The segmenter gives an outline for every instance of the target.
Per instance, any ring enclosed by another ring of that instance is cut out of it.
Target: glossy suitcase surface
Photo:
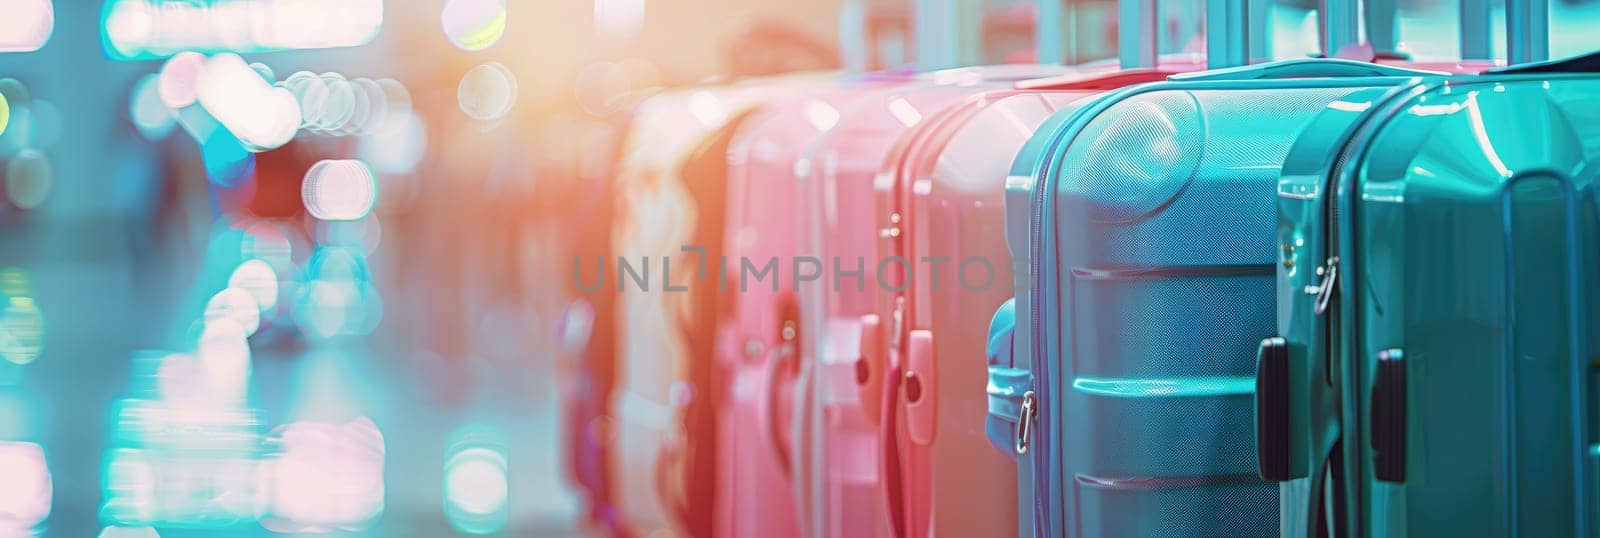
[[[1253,445],[1254,351],[1259,340],[1273,333],[1274,187],[1283,157],[1303,126],[1328,104],[1362,88],[1399,84],[1420,72],[1349,61],[1299,60],[1176,76],[1174,80],[1117,91],[1077,110],[1051,137],[1041,159],[1008,185],[1008,197],[1033,199],[1026,216],[1008,212],[1008,225],[1027,227],[1028,249],[1036,280],[1030,294],[1019,294],[1015,343],[1017,356],[1031,357],[1033,419],[1023,421],[1033,498],[1036,536],[1151,536],[1273,535],[1278,531],[1277,486],[1256,478]],[[1008,211],[1030,203],[1008,200]]]
[[[1596,532],[1595,344],[1600,251],[1594,178],[1600,158],[1600,77],[1595,72],[1600,55],[1541,66],[1515,68],[1484,76],[1431,80],[1410,91],[1361,96],[1349,110],[1327,110],[1319,122],[1352,124],[1342,137],[1324,141],[1302,135],[1303,146],[1324,145],[1335,158],[1288,167],[1280,188],[1280,288],[1285,331],[1278,354],[1264,343],[1261,362],[1281,364],[1288,395],[1323,376],[1340,391],[1305,404],[1295,397],[1287,415],[1288,447],[1303,448],[1320,424],[1300,410],[1334,400],[1342,417],[1340,460],[1347,528],[1366,536],[1497,535],[1593,536]],[[1316,475],[1315,452],[1300,451],[1284,461],[1287,476]]]
[[[1003,245],[994,241],[1003,226],[1003,181],[1015,150],[1059,104],[1084,95],[1067,93],[1018,93],[1003,91],[978,96],[932,119],[902,157],[900,165],[880,179],[879,229],[892,231],[879,239],[879,259],[900,256],[912,261],[939,256],[950,260],[938,268],[917,266],[904,293],[885,293],[877,317],[890,322],[883,325],[885,343],[871,352],[885,358],[886,401],[880,436],[894,439],[890,465],[899,467],[899,484],[892,484],[891,510],[902,517],[903,536],[1016,535],[1016,481],[1012,463],[989,446],[980,427],[985,418],[984,377],[985,316],[1011,295],[1011,263]],[[935,270],[943,272],[935,286]]]
[[[873,178],[896,139],[925,115],[930,115],[977,89],[969,85],[914,85],[919,87],[874,92],[840,109],[837,123],[803,157],[797,170],[806,189],[802,205],[808,213],[802,223],[809,234],[797,255],[817,256],[831,272],[833,260],[838,259],[841,271],[853,271],[860,261],[861,278],[839,283],[837,292],[831,282],[820,281],[801,285],[802,303],[808,318],[827,332],[812,333],[819,353],[806,355],[801,389],[807,404],[801,410],[807,417],[801,427],[804,475],[802,509],[809,536],[889,536],[892,521],[884,506],[883,488],[890,479],[881,467],[882,439],[862,408],[858,382],[860,319],[871,311],[875,292],[873,245],[876,235]]]
[[[864,324],[881,332],[867,337],[874,345],[862,350],[867,372],[883,372],[883,404],[864,406],[876,415],[881,439],[887,440],[885,468],[897,468],[898,483],[885,484],[890,513],[898,515],[902,536],[1016,535],[1017,509],[1014,463],[992,449],[983,432],[987,406],[984,389],[988,315],[1011,295],[1014,267],[1005,245],[993,239],[1004,234],[1004,180],[1019,148],[1052,113],[1066,104],[1124,84],[1162,79],[1163,73],[1145,70],[1136,72],[1076,73],[1027,83],[1033,90],[994,90],[975,95],[922,121],[898,142],[877,179],[877,260],[900,257],[912,262],[911,280],[897,282],[904,290],[880,289],[875,312]]]
[[[1391,87],[1375,87],[1350,94],[1315,116],[1300,134],[1286,156],[1278,187],[1279,204],[1278,334],[1285,336],[1262,341],[1257,360],[1256,434],[1259,476],[1281,482],[1281,529],[1284,536],[1341,535],[1347,533],[1344,462],[1342,456],[1344,422],[1341,405],[1341,376],[1328,362],[1325,317],[1315,312],[1327,308],[1332,289],[1322,286],[1332,268],[1314,260],[1327,260],[1326,243],[1322,238],[1323,201],[1322,188],[1335,163],[1342,163],[1351,140],[1371,130],[1375,107],[1440,80],[1429,76]],[[1486,61],[1428,65],[1462,74],[1494,67]]]
[[[724,242],[727,262],[719,261],[729,289],[725,324],[718,343],[717,360],[726,373],[726,396],[719,405],[720,493],[716,499],[717,536],[801,536],[797,497],[795,433],[798,406],[795,380],[799,376],[804,328],[795,291],[780,279],[787,269],[764,273],[768,259],[787,260],[800,250],[799,188],[795,166],[811,142],[832,126],[828,114],[873,90],[878,83],[852,87],[833,84],[764,108],[749,119],[729,147],[728,227]]]
[[[865,347],[882,338],[869,316],[881,291],[874,245],[880,234],[879,209],[874,202],[874,179],[897,143],[915,126],[970,95],[1017,80],[1066,72],[1065,67],[1009,65],[962,68],[931,72],[896,88],[873,93],[838,111],[837,122],[802,159],[796,169],[805,191],[807,241],[800,255],[817,256],[827,268],[827,278],[802,286],[802,306],[811,324],[827,330],[808,333],[817,341],[803,366],[802,393],[808,418],[801,426],[804,463],[801,506],[809,534],[823,536],[884,536],[896,533],[898,502],[885,507],[885,497],[902,484],[898,468],[885,465],[884,451],[895,449],[878,424],[877,409],[882,408],[882,371],[866,359]],[[863,270],[860,276],[836,280],[832,265],[837,259],[840,271]]]

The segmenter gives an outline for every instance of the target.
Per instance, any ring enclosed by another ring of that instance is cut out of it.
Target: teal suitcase
[[[1114,91],[1060,112],[1023,148],[1007,182],[1007,240],[1014,256],[1028,258],[1030,282],[1016,295],[1009,359],[1002,344],[990,359],[991,435],[1011,433],[1019,467],[1020,499],[1028,503],[1021,527],[1040,537],[1275,536],[1279,533],[1279,486],[1257,478],[1252,417],[1256,342],[1274,333],[1275,189],[1284,157],[1307,123],[1330,104],[1357,92],[1412,84],[1433,73],[1345,60],[1294,60],[1175,76],[1166,81]],[[1009,322],[1003,312],[994,325],[1000,341]],[[1218,13],[1231,4],[1214,0]],[[1240,42],[1228,55],[1238,61]]]
[[[1262,341],[1258,356],[1257,413],[1259,471],[1264,478],[1284,481],[1282,521],[1284,536],[1595,536],[1599,442],[1595,388],[1600,381],[1600,225],[1595,180],[1600,171],[1600,53],[1563,61],[1518,66],[1479,76],[1424,79],[1412,87],[1365,90],[1330,104],[1303,132],[1286,158],[1278,188],[1278,321],[1281,336]]]

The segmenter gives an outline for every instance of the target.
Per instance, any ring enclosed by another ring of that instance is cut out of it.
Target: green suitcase
[[[1522,65],[1477,76],[1425,79],[1410,87],[1364,90],[1333,103],[1311,123],[1289,151],[1279,183],[1279,334],[1263,342],[1258,359],[1257,398],[1258,460],[1263,478],[1284,481],[1282,514],[1284,536],[1595,536],[1600,440],[1595,389],[1600,378],[1600,246],[1596,177],[1600,172],[1600,53],[1559,62]]]

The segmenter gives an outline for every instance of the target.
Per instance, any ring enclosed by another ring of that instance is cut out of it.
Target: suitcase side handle
[[[780,402],[781,389],[787,385],[791,390],[789,397],[793,398],[794,381],[798,376],[803,355],[799,305],[795,297],[787,293],[779,296],[777,302],[778,324],[775,336],[778,344],[772,351],[766,368],[761,395],[764,405],[761,411],[765,420],[764,435],[775,460],[785,477],[793,477],[793,449],[786,440],[783,407]],[[795,405],[791,399],[791,406]]]
[[[1280,482],[1291,479],[1290,472],[1290,396],[1289,391],[1290,371],[1287,341],[1282,336],[1263,339],[1258,350],[1255,392],[1258,474],[1262,480]]]
[[[1374,475],[1377,480],[1388,482],[1405,482],[1407,447],[1407,405],[1406,372],[1403,350],[1397,349],[1387,349],[1379,352],[1376,374],[1371,391],[1370,443],[1374,453]]]
[[[920,445],[930,445],[937,434],[938,384],[938,371],[934,357],[934,342],[931,330],[911,330],[908,339],[907,361],[901,385],[904,399],[907,435],[913,443]]]
[[[1380,64],[1341,59],[1300,58],[1207,71],[1171,75],[1168,80],[1179,81],[1230,81],[1305,78],[1389,77],[1443,76],[1444,72],[1412,69]]]

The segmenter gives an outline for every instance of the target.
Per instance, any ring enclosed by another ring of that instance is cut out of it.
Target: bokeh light
[[[492,121],[505,117],[516,103],[517,87],[514,75],[504,66],[496,62],[488,62],[474,67],[465,74],[458,85],[457,97],[459,106],[468,116],[481,121]]]
[[[343,424],[308,421],[291,423],[275,429],[265,442],[277,455],[264,462],[267,498],[263,526],[275,532],[323,533],[338,530],[362,530],[383,512],[385,447],[382,434],[370,419],[360,417]]]
[[[445,515],[456,530],[471,534],[488,534],[500,531],[507,524],[509,499],[508,460],[502,434],[496,430],[480,425],[472,425],[459,430],[452,438],[444,464]]]
[[[383,0],[308,1],[304,0],[233,0],[225,2],[151,2],[147,0],[108,0],[103,9],[101,29],[103,46],[108,55],[118,59],[144,59],[164,57],[181,51],[218,52],[228,51],[247,52],[356,46],[369,42],[377,35],[383,20]]]
[[[152,527],[136,527],[108,526],[101,531],[97,538],[160,538],[158,531]]]
[[[44,203],[52,190],[54,179],[53,168],[46,154],[34,149],[25,149],[20,152],[6,165],[5,188],[8,197],[16,207],[26,210],[35,209]]]
[[[44,342],[45,324],[43,314],[32,296],[32,285],[29,276],[21,268],[0,268],[0,358],[9,364],[24,365],[31,363],[40,356]]]
[[[313,165],[307,172],[302,185],[302,198],[308,212],[315,218],[326,220],[355,220],[364,217],[372,210],[377,198],[377,184],[371,170],[367,165],[357,160],[323,160]]]
[[[459,48],[469,51],[477,51],[485,49],[497,42],[503,36],[506,26],[507,13],[504,0],[446,0],[440,16],[442,29],[450,42]]]
[[[142,137],[151,141],[157,141],[163,139],[172,131],[176,124],[174,117],[164,103],[159,93],[159,79],[157,74],[148,74],[138,80],[130,93],[129,112],[130,120]]]
[[[241,289],[249,293],[259,308],[260,313],[272,310],[277,304],[279,292],[279,279],[273,267],[262,259],[249,259],[239,265],[229,277],[228,283],[229,289]]]
[[[602,34],[611,36],[627,38],[637,34],[643,25],[645,5],[644,0],[594,0],[593,7],[593,12],[596,29]]]
[[[301,108],[303,121],[301,126],[309,128],[318,124],[325,113],[328,97],[328,87],[321,77],[314,73],[307,71],[299,71],[292,74],[279,84],[291,92],[296,98]]]
[[[425,127],[421,119],[407,110],[396,110],[390,106],[388,116],[383,125],[370,134],[359,139],[357,152],[363,161],[369,163],[375,172],[382,174],[405,174],[413,171],[424,156],[428,142]]]
[[[10,109],[9,102],[3,94],[0,94],[0,135],[3,135],[9,122],[10,114]]]
[[[0,131],[0,158],[10,155],[30,145],[29,141],[32,121],[26,105],[29,100],[29,93],[26,86],[15,78],[0,78],[0,100],[6,101],[6,128]]]
[[[10,297],[0,310],[0,359],[19,365],[29,364],[40,356],[44,344],[45,322],[43,314],[32,297],[19,295]]]
[[[381,322],[383,314],[383,301],[381,295],[371,282],[365,259],[359,251],[349,248],[325,246],[317,249],[306,264],[308,280],[299,286],[299,293],[293,310],[296,322],[306,334],[320,338],[342,335],[369,335]]]
[[[275,73],[271,67],[261,62],[253,62],[248,64],[251,70],[255,71],[264,81],[270,84],[276,82],[277,80]]]
[[[206,62],[205,56],[194,52],[182,52],[172,57],[165,62],[159,74],[158,90],[162,101],[169,109],[180,109],[194,104],[197,98],[196,90],[197,82]]]
[[[295,246],[289,235],[277,222],[261,221],[245,226],[244,235],[239,246],[241,259],[255,259],[265,262],[276,272],[286,272],[292,269]]]
[[[53,32],[54,22],[54,12],[51,0],[0,0],[0,13],[5,14],[0,19],[0,52],[27,52],[37,50],[47,42]]]
[[[327,90],[327,97],[320,115],[312,125],[314,130],[329,132],[336,132],[343,128],[350,120],[354,114],[355,100],[355,89],[342,74],[327,72],[319,75]]]
[[[344,75],[332,71],[319,74],[300,70],[277,84],[291,94],[300,108],[302,121],[300,127],[314,133],[332,136],[363,135],[378,132],[411,113],[411,101],[409,93],[403,85],[392,79],[375,80],[364,78],[347,79]]]
[[[196,354],[207,394],[212,401],[228,404],[235,404],[243,400],[247,392],[251,371],[251,354],[245,329],[232,320],[224,318],[205,323],[197,345]]]
[[[507,464],[503,454],[486,448],[471,448],[456,453],[447,464],[446,495],[454,506],[470,514],[477,515],[491,514],[504,508],[508,498]]]
[[[47,518],[51,509],[53,485],[43,449],[38,444],[26,442],[12,442],[0,441],[0,533],[21,531],[36,526]]]
[[[246,149],[258,152],[277,148],[289,142],[301,124],[302,114],[299,103],[289,90],[269,84],[237,54],[223,53],[206,60],[197,78],[195,92],[199,101],[210,114],[233,134]]]
[[[252,291],[241,288],[230,287],[220,291],[211,297],[206,306],[204,316],[207,325],[224,320],[230,321],[243,330],[247,337],[255,333],[259,328],[261,307]]]
[[[345,129],[345,133],[361,135],[369,134],[385,121],[388,114],[387,95],[382,87],[375,81],[365,78],[356,78],[350,82],[356,94],[356,113],[350,123]]]
[[[384,121],[374,128],[382,130],[392,124],[393,120],[412,116],[413,105],[409,90],[397,80],[385,78],[376,81],[385,94],[386,108],[387,114]]]
[[[318,242],[329,247],[338,247],[357,253],[370,256],[376,249],[382,239],[382,228],[376,213],[370,213],[362,219],[347,221],[317,221],[314,231]]]

